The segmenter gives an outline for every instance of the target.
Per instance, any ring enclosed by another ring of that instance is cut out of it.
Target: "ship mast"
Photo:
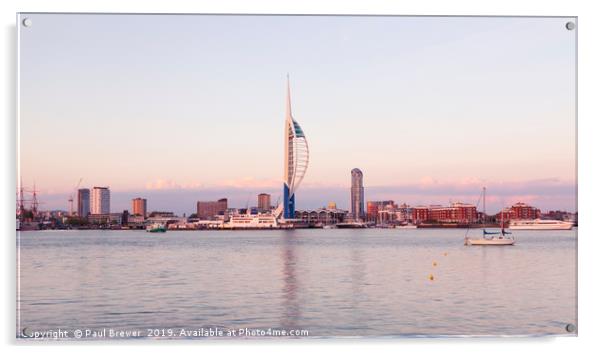
[[[502,203],[501,216],[501,227],[500,225],[502,233],[503,235],[504,229],[504,207]]]
[[[486,216],[486,187],[483,187],[483,211],[482,224],[485,224]]]

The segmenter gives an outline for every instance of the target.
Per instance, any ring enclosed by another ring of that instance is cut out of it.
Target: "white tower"
[[[289,79],[287,74],[287,90],[284,143],[284,172],[283,201],[277,210],[277,217],[283,214],[284,219],[291,219],[295,218],[295,193],[304,177],[308,167],[309,159],[309,153],[307,141],[304,133],[299,124],[292,117],[290,85]]]

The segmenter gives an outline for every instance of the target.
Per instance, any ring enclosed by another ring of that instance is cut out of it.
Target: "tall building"
[[[147,214],[147,200],[143,198],[134,198],[136,199],[132,199],[132,215],[140,215],[146,218]]]
[[[303,131],[298,123],[292,118],[290,83],[287,75],[287,90],[284,144],[284,175],[283,198],[283,215],[284,219],[290,219],[295,218],[295,193],[304,177],[308,167],[309,159],[309,153],[307,141]]]
[[[216,201],[197,201],[197,217],[200,219],[211,219],[218,215],[224,215],[224,214],[228,208],[227,205],[227,198],[223,198]]]
[[[110,214],[110,191],[108,187],[93,187],[91,192],[90,213],[93,214]]]
[[[87,217],[90,212],[90,190],[86,188],[81,188],[83,189],[78,189],[77,202],[77,215],[80,217]]]
[[[257,206],[260,211],[269,211],[271,208],[271,198],[270,194],[262,193],[258,195],[258,201]]]
[[[363,174],[361,170],[355,167],[351,172],[351,213],[354,220],[359,220],[364,218],[364,195],[363,178]]]

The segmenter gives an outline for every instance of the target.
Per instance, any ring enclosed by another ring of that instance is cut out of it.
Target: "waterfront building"
[[[153,211],[146,216],[148,217],[175,217],[175,215],[173,212],[169,211]]]
[[[123,217],[123,213],[96,213],[98,214],[91,213],[88,217],[88,221],[92,224],[107,224],[118,225],[122,224]]]
[[[127,222],[128,227],[137,228],[142,228],[145,222],[145,217],[141,215],[128,215],[127,220],[128,221],[121,221],[123,222]]]
[[[332,209],[337,209],[337,206],[335,202],[332,201],[328,203],[327,209],[334,210]]]
[[[332,225],[340,223],[345,222],[348,214],[346,210],[326,208],[319,208],[321,209],[312,210],[296,211],[296,218],[302,220],[303,223],[310,225],[314,225],[318,224],[325,225]]]
[[[380,202],[370,202],[370,211],[369,215],[370,221],[375,223],[376,225],[385,226],[395,226],[406,225],[412,221],[412,209],[408,205],[404,203],[399,206],[391,201],[384,201]]]
[[[401,208],[407,210],[407,216],[411,215],[413,223],[418,224],[426,222],[447,223],[473,223],[479,221],[479,213],[478,213],[475,205],[471,204],[457,202],[451,204],[448,206],[436,205],[432,205],[428,207],[424,206],[417,206],[410,208],[406,204]]]
[[[363,174],[361,170],[355,167],[351,172],[351,213],[354,220],[360,220],[364,218],[364,195],[363,178]]]
[[[258,195],[258,202],[257,207],[259,211],[269,211],[271,208],[271,194],[262,193]]]
[[[121,225],[126,226],[128,225],[130,214],[128,210],[124,210],[122,213],[121,221]]]
[[[90,209],[90,214],[110,214],[110,191],[108,187],[93,187],[91,192]]]
[[[216,201],[197,201],[197,217],[203,220],[212,219],[218,215],[222,215],[223,216],[228,208],[227,205],[227,198],[223,198]]]
[[[172,223],[186,223],[187,219],[186,217],[182,217],[178,216],[173,213],[151,213],[146,220],[146,224],[160,223],[161,224],[168,225]]]
[[[514,220],[532,220],[537,219],[541,217],[541,213],[540,209],[530,206],[525,203],[519,202],[508,208],[503,208],[503,210],[495,215],[495,217],[498,222],[501,221],[502,215],[503,212],[503,219],[507,221]]]
[[[535,219],[539,218],[541,214],[540,210],[536,208],[526,204],[526,203],[519,202],[512,205],[510,215],[511,219],[518,219],[522,220]]]
[[[513,219],[517,219],[514,216],[514,212],[511,208],[505,207],[507,208],[504,208],[499,212],[495,215],[495,218],[496,222],[501,222],[502,218],[505,222]]]
[[[84,218],[88,216],[89,213],[90,215],[90,190],[87,188],[81,188],[83,189],[78,189],[77,200],[77,215]]]
[[[426,206],[416,206],[412,208],[412,220],[414,224],[419,224],[425,221],[429,220],[429,208]]]
[[[292,118],[290,84],[287,76],[287,91],[284,142],[284,174],[283,201],[281,207],[277,208],[276,216],[283,215],[283,219],[291,219],[295,218],[295,194],[305,175],[309,161],[309,153],[307,141],[304,133],[299,124]]]
[[[413,211],[409,204],[404,203],[399,205],[398,210],[399,216],[398,220],[402,223],[407,223],[412,221],[412,213]]]
[[[454,203],[448,207],[436,206],[431,207],[428,212],[428,220],[445,223],[472,223],[478,221],[478,214],[475,205],[463,203]]]
[[[396,208],[395,203],[391,200],[384,201],[368,201],[367,204],[366,211],[365,215],[366,221],[374,222],[378,222],[379,211],[384,210],[388,206],[392,206],[390,207]]]
[[[135,215],[140,215],[144,217],[148,216],[147,215],[147,200],[143,198],[134,198],[136,199],[132,199],[132,214]]]

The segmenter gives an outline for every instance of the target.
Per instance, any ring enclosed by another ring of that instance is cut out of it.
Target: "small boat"
[[[336,224],[336,227],[339,228],[367,228],[367,224],[363,222],[358,221],[354,221],[352,222],[345,222]]]
[[[468,228],[466,232],[464,243],[465,245],[486,246],[488,245],[495,246],[514,245],[515,241],[514,237],[511,232],[505,231],[504,226],[504,210],[502,206],[500,229],[500,232],[490,232],[483,228],[482,238],[478,239],[472,239],[468,238]],[[485,204],[485,188],[483,188],[483,204]]]
[[[416,229],[417,227],[417,225],[408,223],[409,224],[404,224],[395,226],[396,229]]]
[[[146,229],[147,232],[155,233],[160,232],[166,232],[166,227],[164,224],[158,223],[154,223],[152,224],[147,226]]]
[[[466,244],[469,245],[514,245],[515,241],[514,237],[507,237],[506,235],[512,233],[507,232],[502,229],[502,232],[489,232],[483,229],[483,237],[480,239],[472,239],[466,238]],[[496,237],[495,236],[489,237],[486,235],[501,235]]]

